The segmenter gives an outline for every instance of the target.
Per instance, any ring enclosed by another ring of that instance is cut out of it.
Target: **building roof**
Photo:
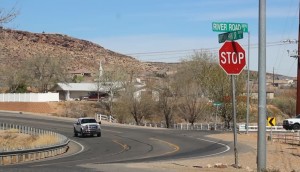
[[[50,90],[61,91],[82,91],[93,92],[97,92],[98,90],[98,83],[96,82],[92,83],[58,83]],[[110,90],[110,88],[116,89],[120,89],[124,87],[123,86],[121,82],[106,82],[105,84],[101,84],[99,90],[101,92],[106,92]],[[137,89],[141,89],[146,86],[144,85],[146,84],[136,84],[135,87]]]
[[[57,85],[55,86],[53,90],[57,90],[70,91],[85,91],[94,92],[98,90],[98,88],[97,83],[57,83]],[[101,85],[99,91],[107,91],[108,89],[108,87],[102,86]]]

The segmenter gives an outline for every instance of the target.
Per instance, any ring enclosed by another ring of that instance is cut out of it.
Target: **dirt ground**
[[[163,169],[167,169],[172,171],[199,172],[199,171],[212,172],[220,171],[221,172],[242,172],[257,171],[256,157],[257,153],[257,139],[256,134],[238,134],[237,141],[238,139],[238,144],[245,144],[251,146],[251,151],[243,153],[238,153],[238,163],[240,166],[240,168],[235,168],[232,166],[235,162],[235,158],[233,153],[229,154],[220,155],[212,157],[190,159],[188,160],[183,160],[169,161],[157,163],[149,163],[129,164],[128,166],[132,168],[146,168],[157,169],[157,171],[161,171]],[[270,172],[300,172],[300,148],[299,144],[297,145],[292,145],[273,141],[267,141],[267,170]],[[209,137],[216,138],[221,140],[232,141],[233,139],[233,134],[220,134],[216,135],[212,135]]]

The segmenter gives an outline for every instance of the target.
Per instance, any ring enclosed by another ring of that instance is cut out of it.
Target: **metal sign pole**
[[[266,150],[266,112],[267,114],[266,105],[266,0],[259,0],[259,44],[258,56],[259,60],[258,73],[259,78],[258,81],[258,124],[257,157],[257,171],[261,172],[262,171],[266,169],[266,155],[267,157]]]
[[[235,167],[238,167],[238,158],[237,141],[237,136],[236,119],[236,107],[235,90],[235,80],[234,75],[231,75],[232,87],[232,102],[233,118],[233,126],[234,142],[234,147],[235,163]]]
[[[249,101],[250,97],[249,89],[250,85],[249,87],[250,70],[250,32],[248,32],[248,62],[247,67],[248,65],[247,78],[247,107],[246,122],[246,134],[248,134],[249,118],[250,108],[249,110],[250,106],[249,108],[250,104],[250,99]]]

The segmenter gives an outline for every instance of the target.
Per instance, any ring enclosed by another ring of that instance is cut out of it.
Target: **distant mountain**
[[[92,71],[98,70],[99,66],[99,61],[101,60],[104,67],[113,65],[115,64],[122,65],[133,70],[136,70],[140,72],[151,72],[160,70],[152,64],[148,63],[143,63],[132,57],[120,54],[104,48],[97,44],[88,41],[70,37],[62,34],[40,33],[31,33],[31,32],[15,30],[0,28],[0,55],[1,65],[7,65],[15,67],[18,67],[22,60],[33,57],[36,55],[51,55],[51,57],[63,57],[67,58],[68,65],[66,66],[69,71],[74,71],[82,69],[86,69]]]

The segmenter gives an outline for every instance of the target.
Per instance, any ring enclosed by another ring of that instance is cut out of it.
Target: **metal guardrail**
[[[272,131],[270,130],[274,131],[285,132],[286,130],[281,126],[266,126],[266,131]],[[238,125],[238,131],[242,131],[242,132],[246,131],[246,126],[245,124],[242,124]],[[258,131],[258,126],[248,126],[248,131]]]
[[[18,132],[19,133],[33,135],[51,135],[57,137],[58,141],[57,143],[49,145],[43,145],[39,147],[35,147],[33,148],[24,146],[24,147],[16,149],[11,149],[3,147],[4,148],[0,148],[0,165],[16,164],[22,162],[28,161],[32,161],[54,156],[64,153],[68,150],[68,146],[67,146],[70,140],[65,136],[51,131],[43,130],[30,127],[26,126],[16,125],[14,124],[0,123],[0,130],[17,130]]]

